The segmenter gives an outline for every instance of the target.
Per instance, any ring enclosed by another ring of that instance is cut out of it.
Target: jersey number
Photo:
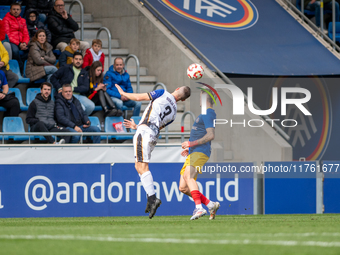
[[[160,117],[162,121],[163,121],[163,120],[167,115],[171,114],[172,111],[170,106],[168,106],[164,109],[167,111],[164,112],[159,114]]]

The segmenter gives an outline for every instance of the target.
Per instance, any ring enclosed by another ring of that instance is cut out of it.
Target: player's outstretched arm
[[[115,84],[116,87],[121,96],[124,96],[131,100],[136,101],[150,101],[150,98],[147,93],[128,93],[123,90],[118,84]]]
[[[187,141],[182,143],[182,149],[187,149],[185,148],[193,147],[199,145],[204,144],[214,139],[215,135],[215,128],[207,128],[206,130],[207,132],[203,137],[197,140],[193,141]]]

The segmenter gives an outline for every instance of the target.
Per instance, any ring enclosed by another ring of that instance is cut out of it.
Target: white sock
[[[149,197],[155,194],[154,186],[153,183],[153,179],[152,175],[150,171],[148,171],[140,175],[142,184],[144,188],[145,191]]]
[[[214,202],[210,201],[207,206],[210,210],[211,209],[214,207]]]
[[[196,208],[203,209],[202,204],[198,204],[197,203]]]

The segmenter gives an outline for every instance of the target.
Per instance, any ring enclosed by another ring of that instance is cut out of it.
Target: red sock
[[[211,201],[209,199],[205,197],[202,193],[200,193],[200,197],[201,201],[204,205],[209,205],[207,204]]]
[[[201,193],[197,190],[193,190],[192,192],[191,190],[191,195],[195,203],[195,205],[197,205],[201,204]]]

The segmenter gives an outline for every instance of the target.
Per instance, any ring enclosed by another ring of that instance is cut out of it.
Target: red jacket
[[[5,33],[3,25],[4,25],[4,23],[0,18],[0,41],[3,41],[5,38],[6,33]]]
[[[93,62],[93,58],[92,54],[90,50],[90,49],[91,48],[87,49],[84,57],[83,62],[82,68],[85,68],[87,66],[91,66]],[[101,62],[103,66],[103,71],[104,69],[104,65],[105,55],[106,54],[102,53],[99,61]]]
[[[3,21],[3,27],[5,32],[8,36],[11,43],[18,45],[21,43],[25,43],[28,45],[30,39],[26,23],[26,20],[20,17],[15,17],[9,13],[7,13],[4,18]]]

